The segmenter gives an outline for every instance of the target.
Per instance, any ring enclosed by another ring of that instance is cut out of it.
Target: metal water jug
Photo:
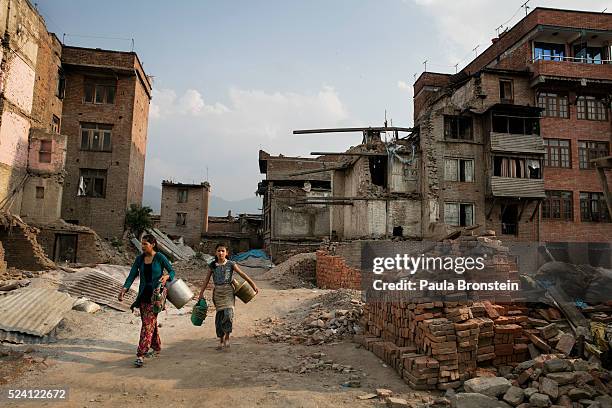
[[[167,289],[167,298],[177,309],[181,308],[192,299],[194,295],[185,282],[180,279],[176,279],[171,281],[168,281],[166,285]]]

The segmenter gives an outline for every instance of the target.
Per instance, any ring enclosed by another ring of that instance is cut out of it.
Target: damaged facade
[[[200,248],[203,253],[215,253],[215,247],[218,243],[222,242],[229,246],[230,254],[236,254],[247,251],[251,249],[258,249],[263,247],[262,236],[262,216],[259,214],[239,214],[237,217],[233,216],[229,210],[227,217],[209,217],[208,230],[202,235]]]
[[[311,251],[316,248],[323,238],[329,237],[331,232],[330,209],[325,202],[306,203],[308,199],[325,199],[331,195],[331,175],[329,171],[319,171],[326,166],[332,166],[336,163],[329,158],[321,157],[316,159],[284,156],[272,156],[264,151],[259,151],[259,162],[260,172],[266,175],[266,179],[259,183],[257,194],[263,196],[263,237],[264,245],[274,257],[279,250],[293,249]]]
[[[209,219],[208,213],[209,203],[210,185],[207,181],[200,184],[193,184],[175,183],[170,181],[164,180],[162,184],[161,210],[160,221],[160,229],[170,236],[182,236],[188,245],[195,245],[199,244],[201,236],[208,231]]]
[[[492,45],[456,75],[424,72],[414,84],[414,112],[415,126],[419,134],[423,159],[423,226],[425,235],[436,230],[438,224],[457,226],[481,225],[493,231],[505,240],[542,241],[584,241],[609,242],[612,231],[604,195],[591,160],[609,155],[611,133],[609,116],[612,75],[610,60],[610,41],[612,37],[612,14],[593,13],[537,8],[512,28],[494,40]]]

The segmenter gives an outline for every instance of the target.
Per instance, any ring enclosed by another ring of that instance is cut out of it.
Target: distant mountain
[[[235,215],[242,213],[253,213],[257,214],[261,213],[262,197],[255,197],[232,201],[217,197],[213,195],[210,199],[209,208],[209,216],[226,216],[229,209]],[[143,193],[143,205],[151,207],[156,215],[160,213],[161,199],[161,188],[155,186],[145,185]]]

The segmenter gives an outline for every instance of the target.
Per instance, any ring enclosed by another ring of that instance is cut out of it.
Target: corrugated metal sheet
[[[491,149],[495,152],[506,152],[529,153],[538,153],[543,154],[545,151],[542,137],[538,135],[524,135],[499,133],[491,132],[490,136],[491,142]]]
[[[85,297],[94,302],[105,305],[117,310],[124,311],[130,311],[129,307],[135,300],[137,293],[131,289],[125,295],[123,302],[118,302],[117,297],[124,283],[111,277],[106,274],[96,270],[88,270],[69,275],[67,275],[59,289],[61,291],[67,292],[78,297]]]
[[[5,331],[6,330],[0,330],[0,342],[6,342],[16,344],[45,344],[52,343],[57,341],[55,333],[56,332],[56,328],[51,331],[53,332],[41,337],[22,333]]]
[[[4,296],[0,296],[0,329],[13,332],[17,332],[29,334],[37,336],[44,336],[53,330],[62,319],[65,314],[71,309],[75,299],[65,293],[58,292],[57,290],[44,288],[27,288],[23,290],[18,290]]]
[[[491,179],[492,195],[498,197],[512,197],[535,198],[545,198],[544,181],[545,180],[500,177],[496,176],[492,176]]]

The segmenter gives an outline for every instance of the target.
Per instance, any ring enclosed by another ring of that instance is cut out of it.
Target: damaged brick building
[[[612,14],[537,8],[512,28],[493,40],[492,45],[455,75],[424,72],[414,84],[414,111],[415,127],[419,134],[423,159],[423,227],[426,232],[433,231],[438,223],[456,226],[480,225],[495,231],[503,240],[543,241],[547,242],[580,241],[610,242],[612,229],[603,191],[591,160],[609,155],[612,132],[610,125],[610,98],[612,87],[610,44],[612,37]]]
[[[210,186],[209,182],[203,182],[199,184],[193,184],[177,183],[167,180],[163,180],[162,187],[160,229],[170,236],[177,237],[182,236],[188,245],[195,245],[199,244],[202,234],[208,231],[209,220],[208,211],[209,206]]]

